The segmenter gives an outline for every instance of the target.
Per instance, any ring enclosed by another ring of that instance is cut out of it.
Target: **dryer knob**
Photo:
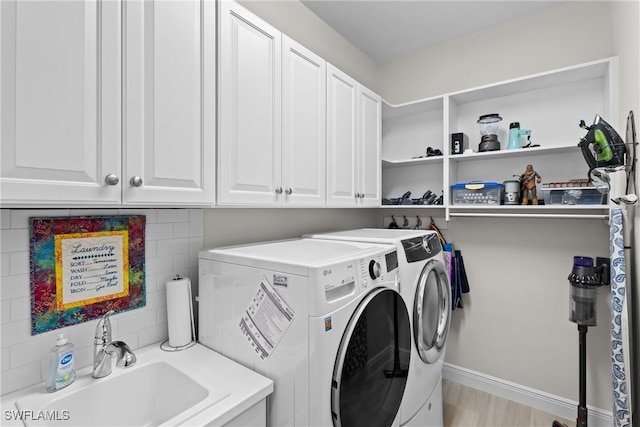
[[[376,262],[375,260],[371,260],[369,264],[369,273],[371,278],[375,280],[381,276],[381,268],[380,263]]]

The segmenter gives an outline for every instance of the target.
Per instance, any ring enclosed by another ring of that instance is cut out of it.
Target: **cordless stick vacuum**
[[[596,326],[597,287],[609,284],[609,258],[598,258],[596,267],[592,258],[580,256],[573,256],[573,268],[568,277],[571,286],[570,303],[570,320],[578,325],[579,339],[579,400],[577,411],[576,427],[588,427],[588,413],[586,403],[586,334],[589,326]],[[558,421],[553,421],[553,427],[567,427],[566,425]]]

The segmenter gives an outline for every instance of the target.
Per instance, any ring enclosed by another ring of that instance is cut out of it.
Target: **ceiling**
[[[569,0],[412,0],[300,0],[316,15],[376,62],[380,64],[401,56],[498,24],[565,3]]]

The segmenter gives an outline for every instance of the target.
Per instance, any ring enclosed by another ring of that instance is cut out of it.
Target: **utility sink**
[[[186,350],[175,352],[165,352],[157,346],[136,350],[137,364],[125,369],[115,367],[109,376],[99,379],[93,379],[91,367],[80,370],[74,383],[60,391],[48,393],[43,384],[9,396],[3,396],[3,408],[6,416],[9,400],[14,403],[16,417],[26,426],[132,426],[223,425],[266,398],[274,390],[272,381],[198,344]]]
[[[160,425],[170,420],[176,424],[180,424],[180,419],[173,419],[183,413],[185,417],[202,405],[210,406],[230,395],[223,385],[209,390],[177,369],[164,362],[154,362],[142,366],[129,368],[127,373],[123,370],[121,375],[114,375],[117,371],[104,379],[92,380],[65,393],[31,395],[17,401],[16,405],[19,410],[37,410],[52,415],[48,418],[58,418],[50,421],[40,420],[25,420],[26,426],[51,425],[68,425],[70,421],[81,426],[135,426]]]

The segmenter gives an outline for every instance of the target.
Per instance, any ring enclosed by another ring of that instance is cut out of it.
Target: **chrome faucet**
[[[112,355],[117,355],[116,367],[125,368],[132,366],[136,363],[136,356],[128,345],[121,341],[112,341],[110,315],[114,314],[114,311],[108,311],[99,321],[96,327],[94,345],[93,378],[101,378],[107,376],[112,372]]]

